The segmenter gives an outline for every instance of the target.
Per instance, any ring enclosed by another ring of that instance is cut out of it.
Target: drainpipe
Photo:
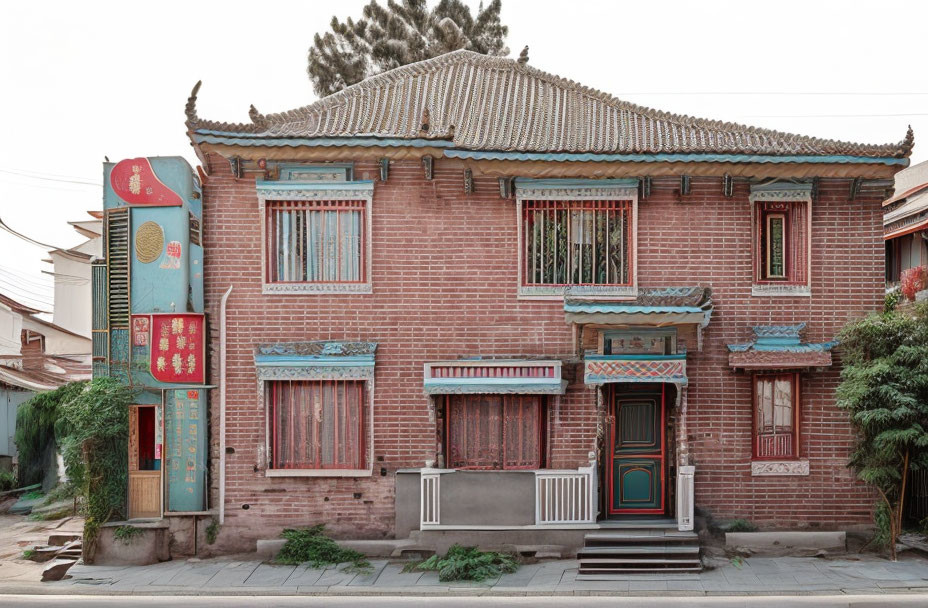
[[[219,402],[219,519],[220,526],[224,523],[225,503],[225,482],[226,472],[225,468],[226,454],[225,440],[226,436],[226,351],[227,325],[226,311],[227,301],[233,289],[231,285],[221,298],[220,307],[220,334],[219,357],[219,387],[220,391]]]

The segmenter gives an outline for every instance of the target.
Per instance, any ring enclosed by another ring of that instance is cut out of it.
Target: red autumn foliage
[[[924,266],[918,266],[904,270],[901,275],[901,292],[909,301],[914,301],[916,293],[928,288],[928,267]]]

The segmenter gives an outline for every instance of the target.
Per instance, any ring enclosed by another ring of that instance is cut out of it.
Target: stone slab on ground
[[[49,563],[43,570],[41,579],[43,582],[50,581],[58,581],[62,579],[71,567],[77,563],[77,560],[71,559],[56,559]]]
[[[839,552],[843,553],[846,549],[846,533],[842,531],[781,531],[777,532],[730,532],[725,534],[727,547],[746,550],[754,554],[762,555],[795,554],[799,552]]]
[[[28,498],[22,497],[7,511],[12,515],[27,515],[31,513],[33,509],[41,506],[45,499],[44,495],[37,498]]]

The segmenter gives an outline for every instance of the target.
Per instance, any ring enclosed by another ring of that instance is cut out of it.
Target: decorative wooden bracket
[[[640,178],[639,183],[640,194],[639,198],[642,200],[648,199],[651,193],[652,179],[648,176]]]
[[[686,195],[690,194],[691,184],[691,180],[690,176],[686,175],[681,175],[680,186],[680,195]]]
[[[729,174],[725,174],[723,177],[723,196],[730,199],[733,195],[733,177]]]
[[[388,158],[380,158],[380,181],[385,182],[387,181],[389,174],[389,168],[390,162]]]
[[[473,174],[471,169],[465,169],[464,174],[464,188],[465,194],[472,194],[475,190],[474,183]]]
[[[862,179],[858,177],[853,179],[850,186],[849,195],[849,200],[853,201],[860,192],[862,183]]]
[[[512,197],[514,189],[513,186],[513,178],[509,177],[502,177],[498,179],[499,185],[500,197],[504,199],[508,199]]]
[[[238,179],[243,177],[243,172],[242,163],[240,158],[236,156],[233,156],[228,159],[233,176]]]
[[[424,168],[425,178],[427,180],[432,180],[433,176],[434,158],[427,155],[422,157],[422,164]]]

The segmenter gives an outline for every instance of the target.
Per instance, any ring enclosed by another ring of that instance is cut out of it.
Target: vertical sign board
[[[167,474],[167,512],[197,512],[205,510],[207,438],[206,403],[206,390],[201,388],[191,389],[184,388],[165,391],[166,398],[165,427],[167,450],[166,458]]]

